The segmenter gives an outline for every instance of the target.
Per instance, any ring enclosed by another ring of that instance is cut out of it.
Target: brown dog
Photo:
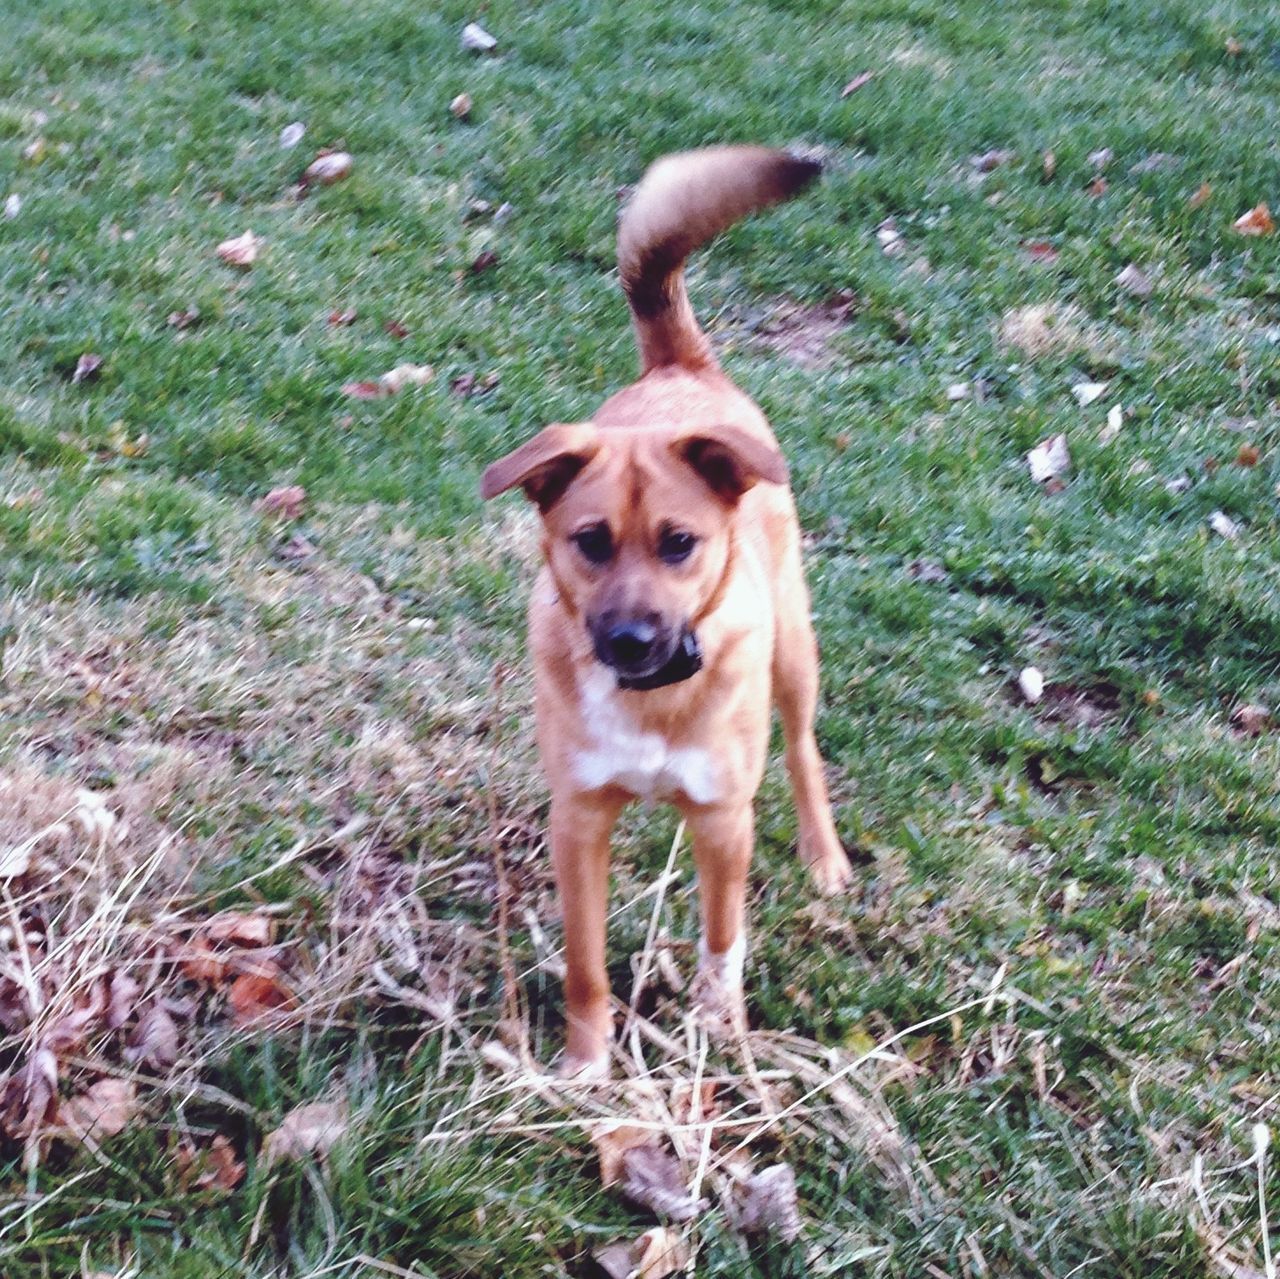
[[[723,375],[689,305],[682,268],[689,253],[747,213],[788,198],[817,175],[820,165],[779,151],[728,146],[667,157],[650,168],[619,225],[618,260],[642,357],[642,378],[606,401],[589,423],[550,426],[485,471],[480,490],[486,499],[520,485],[542,512],[544,565],[530,599],[529,632],[535,666],[538,743],[551,790],[550,843],[562,908],[566,952],[567,1074],[607,1074],[612,1022],[605,958],[610,833],[622,808],[633,798],[670,800],[689,823],[699,881],[702,932],[695,994],[712,1020],[740,1022],[745,890],[753,843],[753,800],[763,773],[772,704],[780,710],[798,818],[800,855],[824,891],[843,886],[851,870],[834,828],[813,728],[819,669],[786,464],[761,410]]]

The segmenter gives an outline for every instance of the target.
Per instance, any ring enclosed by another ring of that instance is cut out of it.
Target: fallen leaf
[[[862,88],[874,78],[875,72],[869,70],[860,73],[851,79],[842,89],[840,95],[842,99],[848,97]]]
[[[1112,161],[1114,154],[1112,148],[1101,148],[1088,154],[1087,159],[1090,166],[1099,171],[1105,169]]]
[[[245,1175],[245,1165],[236,1158],[234,1148],[226,1136],[219,1134],[214,1137],[205,1155],[207,1162],[207,1170],[198,1176],[195,1183],[198,1188],[215,1188],[229,1191],[235,1188]]]
[[[634,1125],[615,1122],[602,1125],[591,1134],[591,1141],[597,1152],[601,1184],[606,1188],[615,1185],[623,1176],[623,1156],[626,1151],[651,1141],[653,1137],[651,1130]]]
[[[200,312],[197,307],[191,306],[184,310],[171,312],[167,318],[167,323],[170,327],[180,330],[186,330],[196,325],[200,319]]]
[[[287,563],[300,563],[308,559],[316,553],[318,549],[316,545],[300,533],[294,533],[287,541],[276,547],[273,553],[279,559]]]
[[[1232,711],[1231,720],[1238,730],[1249,736],[1258,736],[1271,725],[1271,712],[1267,706],[1259,704],[1244,704],[1238,706]]]
[[[296,520],[301,517],[306,499],[306,492],[302,486],[294,485],[272,489],[254,505],[263,513],[281,516],[285,520]]]
[[[332,185],[348,177],[353,169],[353,158],[348,152],[321,152],[306,169],[302,176],[302,184],[308,184]]]
[[[676,1083],[671,1092],[670,1110],[673,1120],[677,1125],[708,1122],[722,1114],[718,1096],[719,1086],[716,1081],[703,1079],[697,1088],[691,1080],[682,1080]]]
[[[794,1172],[789,1165],[780,1163],[750,1175],[736,1185],[731,1203],[731,1220],[735,1228],[743,1233],[775,1233],[785,1241],[793,1241],[800,1235],[802,1226],[797,1197]]]
[[[183,946],[178,955],[179,966],[184,976],[190,980],[218,987],[225,981],[228,966],[225,958],[216,953],[204,938],[198,935],[193,937]]]
[[[491,372],[478,378],[474,373],[466,372],[451,380],[450,387],[452,392],[462,398],[468,398],[474,395],[483,395],[498,385],[499,377],[497,373]]]
[[[141,984],[128,973],[116,971],[108,978],[109,992],[106,1002],[106,1012],[105,1021],[108,1029],[119,1030],[133,1014],[138,996],[141,992]]]
[[[256,261],[263,241],[251,230],[247,230],[241,236],[224,241],[217,246],[216,251],[218,257],[227,264],[244,269],[250,268]]]
[[[1036,704],[1042,699],[1045,685],[1045,681],[1042,673],[1036,666],[1028,666],[1019,673],[1017,682],[1022,695],[1029,704]]]
[[[1242,444],[1235,459],[1237,464],[1242,467],[1251,468],[1257,465],[1261,459],[1260,449],[1251,444]]]
[[[364,400],[378,399],[390,394],[378,381],[365,381],[349,382],[342,386],[342,393],[352,398]]]
[[[262,947],[270,944],[274,927],[271,917],[261,912],[250,912],[227,910],[212,916],[203,926],[201,932],[210,940],[216,942],[226,942],[245,947]],[[296,501],[300,504],[305,497],[305,490],[296,488]],[[292,490],[274,490],[274,492],[290,494],[289,500],[295,499]]]
[[[674,1221],[688,1221],[708,1207],[706,1199],[695,1198],[689,1193],[680,1164],[674,1155],[655,1144],[633,1146],[622,1155],[621,1191],[634,1202]]]
[[[396,394],[408,386],[425,387],[432,379],[434,375],[432,366],[407,364],[402,364],[381,375],[378,383],[388,394]]]
[[[598,1249],[593,1255],[595,1262],[610,1279],[663,1279],[684,1269],[689,1263],[689,1251],[686,1244],[675,1231],[665,1227],[654,1227],[632,1241],[618,1241]]]
[[[1107,193],[1108,187],[1106,179],[1099,175],[1092,179],[1086,188],[1087,193],[1094,198],[1099,198]]]
[[[177,1025],[170,1013],[161,1005],[153,1003],[142,1014],[128,1041],[123,1053],[125,1060],[136,1067],[164,1070],[175,1063],[179,1055],[179,1038]]]
[[[0,851],[0,880],[12,879],[24,875],[29,871],[34,850],[34,844],[29,840]]]
[[[3,212],[6,219],[11,220],[16,219],[20,214],[22,207],[22,201],[21,196],[15,192],[8,195],[5,200],[3,206]]]
[[[471,52],[486,53],[493,52],[497,46],[497,39],[475,22],[469,22],[464,27],[461,34],[461,44],[463,49]]]
[[[1021,246],[1024,254],[1030,261],[1047,265],[1051,265],[1058,260],[1059,250],[1048,241],[1025,241]]]
[[[1099,433],[1099,440],[1101,444],[1106,445],[1113,441],[1119,433],[1122,427],[1124,410],[1122,404],[1115,404],[1108,412],[1106,424]]]
[[[95,980],[87,989],[78,994],[70,1011],[58,1017],[46,1026],[41,1039],[42,1044],[58,1056],[80,1049],[87,1034],[101,1027],[106,1005],[105,982]]]
[[[1108,388],[1110,382],[1083,382],[1072,385],[1071,390],[1081,408],[1087,407],[1103,396]]]
[[[449,110],[456,119],[465,121],[469,116],[474,105],[470,94],[464,92],[454,97],[449,104]]]
[[[926,559],[915,559],[906,566],[907,575],[917,581],[928,584],[943,583],[949,581],[949,575],[944,565],[937,561]]]
[[[1042,156],[1042,176],[1045,181],[1051,181],[1054,177],[1056,173],[1057,162],[1055,153],[1051,150],[1046,150]]]
[[[1204,181],[1188,199],[1188,206],[1193,209],[1198,209],[1208,202],[1212,195],[1212,188],[1211,184]]]
[[[103,363],[103,357],[93,353],[87,353],[80,356],[71,378],[72,384],[78,384],[93,380],[99,376]]]
[[[1128,171],[1132,175],[1140,175],[1152,172],[1158,172],[1176,166],[1181,163],[1178,157],[1165,152],[1154,152],[1133,164]]]
[[[906,247],[905,242],[898,230],[894,217],[888,217],[876,229],[875,236],[879,246],[886,257],[893,257],[898,256],[904,252]]]
[[[39,1047],[29,1058],[26,1064],[11,1075],[4,1089],[0,1127],[13,1138],[24,1138],[48,1122],[55,1113],[57,1100],[58,1066],[54,1053],[46,1047]]]
[[[1236,220],[1233,224],[1233,228],[1237,233],[1247,236],[1264,236],[1272,234],[1276,228],[1267,203],[1260,203]]]
[[[218,1133],[207,1147],[198,1150],[188,1138],[181,1141],[174,1153],[174,1161],[178,1170],[178,1184],[183,1191],[216,1189],[226,1191],[234,1189],[245,1176],[245,1165],[236,1158],[235,1149],[226,1136]]]
[[[1220,536],[1228,540],[1236,540],[1240,533],[1240,526],[1229,516],[1220,510],[1215,510],[1208,518],[1208,523],[1211,529]]]
[[[1116,283],[1134,296],[1144,299],[1150,297],[1154,289],[1154,285],[1148,276],[1135,263],[1130,263],[1116,276]]]
[[[1235,57],[1240,55],[1245,49],[1243,42],[1236,37],[1232,36],[1226,39],[1224,46],[1226,53],[1230,56]]]
[[[37,508],[44,501],[44,491],[36,486],[23,492],[5,498],[5,504],[8,509],[18,511]],[[25,856],[25,861],[29,866],[30,850],[21,846],[0,852],[0,878],[10,877],[12,873],[6,870],[11,858],[22,860]],[[16,873],[25,873],[25,870]]]
[[[988,173],[1016,158],[1016,152],[1006,149],[992,149],[983,153],[969,157],[971,166],[980,173]]]
[[[356,322],[359,313],[355,309],[341,310],[333,310],[328,317],[327,322],[330,327],[346,327]]]
[[[228,990],[228,1002],[234,1023],[241,1026],[251,1025],[296,1007],[296,1001],[292,993],[283,985],[276,964],[260,965],[260,971],[243,973],[235,978]]]
[[[389,320],[384,325],[384,331],[396,338],[402,340],[406,338],[410,335],[410,330],[402,323],[396,320]]]
[[[111,441],[113,446],[120,455],[126,458],[137,458],[145,456],[148,450],[150,441],[148,433],[144,432],[135,437],[130,437],[121,430],[113,430]]]
[[[323,1156],[344,1136],[349,1120],[349,1110],[345,1101],[320,1101],[303,1104],[287,1114],[279,1127],[266,1136],[262,1149],[263,1164],[268,1167],[278,1159],[296,1159],[308,1154]]]
[[[301,141],[306,131],[306,125],[301,122],[293,122],[282,129],[279,140],[280,147],[287,150],[296,147]]]
[[[479,275],[499,265],[499,258],[497,253],[491,250],[484,250],[474,259],[469,268],[469,272],[473,275]]]
[[[69,1138],[92,1144],[123,1131],[138,1111],[135,1085],[128,1080],[105,1078],[92,1085],[85,1091],[59,1104],[54,1121],[53,1135]]]
[[[1060,477],[1070,469],[1070,457],[1065,434],[1060,433],[1044,440],[1029,452],[1026,457],[1031,477],[1038,484]]]

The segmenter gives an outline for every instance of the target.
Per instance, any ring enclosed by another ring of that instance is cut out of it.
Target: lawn
[[[1280,216],[1280,12],[1246,3],[925,0],[489,5],[222,0],[7,3],[0,63],[0,1274],[27,1276],[582,1276],[605,1242],[636,1237],[658,1219],[602,1181],[592,1141],[603,1118],[650,1125],[709,1204],[678,1230],[700,1275],[1271,1277],[1260,1197],[1280,1217],[1280,1156],[1254,1146],[1280,1116],[1280,978],[1280,235],[1243,235],[1232,224],[1264,201]],[[792,464],[824,663],[819,735],[857,884],[848,897],[815,901],[795,861],[793,817],[777,752],[760,796],[745,1041],[709,1048],[684,1017],[696,907],[689,851],[667,811],[630,813],[616,843],[611,963],[623,1034],[615,1084],[591,1091],[540,1078],[560,1039],[559,943],[521,630],[537,527],[516,497],[481,509],[481,467],[546,422],[581,419],[636,366],[611,257],[618,200],[661,152],[734,140],[822,146],[828,175],[795,203],[738,227],[695,261],[690,291],[729,371],[770,414]],[[796,1240],[735,1230],[733,1174],[746,1160],[795,1170],[802,1227]],[[429,384],[369,398],[343,391],[404,364],[432,367]],[[1063,432],[1072,468],[1046,485],[1030,478],[1025,454]],[[319,148],[355,157],[346,181],[296,189]],[[220,261],[215,246],[251,229],[263,243],[248,270]],[[489,56],[463,50],[459,33],[476,18],[499,40]],[[330,1122],[286,1146],[305,1103]],[[1047,682],[1035,704],[1017,686],[1029,665]],[[1072,387],[1107,384],[1086,406]]]

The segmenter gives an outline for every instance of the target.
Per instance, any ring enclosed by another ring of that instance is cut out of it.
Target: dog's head
[[[519,485],[539,508],[544,528],[543,551],[565,606],[585,624],[599,660],[614,669],[625,687],[652,687],[691,675],[698,667],[696,624],[715,607],[731,566],[734,518],[742,496],[758,482],[785,483],[787,465],[773,443],[737,426],[701,428],[600,429],[589,423],[551,426],[485,470],[480,491],[486,500]]]

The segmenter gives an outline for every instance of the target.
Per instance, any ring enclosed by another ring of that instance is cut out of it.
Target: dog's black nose
[[[632,668],[642,666],[651,655],[658,637],[658,628],[646,620],[632,620],[612,626],[605,635],[605,644],[610,664],[622,668]]]

